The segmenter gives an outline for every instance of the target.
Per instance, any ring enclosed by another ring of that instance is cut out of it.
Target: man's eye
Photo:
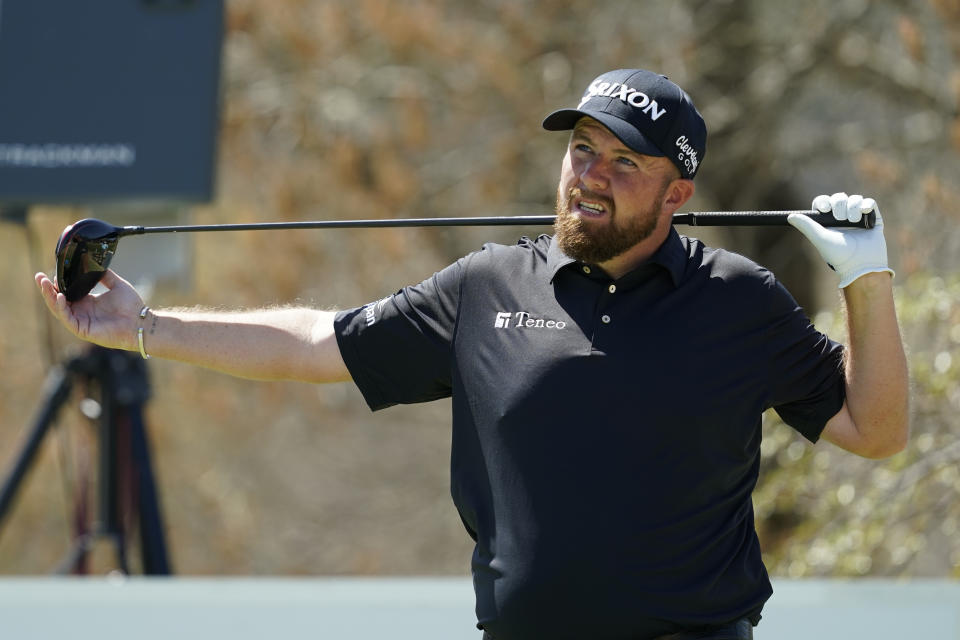
[[[587,145],[582,143],[574,146],[574,150],[586,153],[592,153],[592,149]]]
[[[636,163],[629,158],[625,157],[619,157],[618,160],[620,163],[630,167],[637,167]]]

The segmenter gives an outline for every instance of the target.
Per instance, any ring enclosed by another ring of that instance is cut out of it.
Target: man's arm
[[[828,421],[822,434],[825,439],[856,454],[872,458],[886,457],[902,450],[906,445],[909,432],[908,400],[909,396],[908,370],[894,305],[892,286],[892,271],[888,266],[882,219],[879,209],[872,199],[838,193],[830,197],[823,195],[814,199],[812,208],[824,213],[832,212],[835,218],[858,221],[862,214],[875,210],[877,222],[873,229],[839,231],[825,228],[805,216],[790,216],[789,222],[806,236],[838,274],[847,309],[848,341],[845,358],[846,401],[839,412]]]
[[[300,308],[282,308],[243,312],[225,312],[174,310],[148,311],[140,318],[143,301],[131,285],[109,270],[102,282],[109,290],[98,296],[91,295],[70,304],[44,274],[36,274],[36,281],[47,306],[69,331],[82,339],[110,348],[139,351],[138,329],[143,329],[144,349],[149,355],[194,364],[240,377],[264,380],[296,380],[319,383],[349,380],[350,376],[340,354],[333,328],[334,312]]]
[[[843,290],[846,305],[849,338],[845,356],[846,400],[840,411],[827,422],[821,437],[847,450],[869,458],[880,458],[895,454],[906,446],[909,429],[908,402],[908,370],[894,307],[891,278],[887,273],[869,273],[858,278]]]
[[[300,308],[279,308],[239,312],[217,312],[185,310],[151,310],[145,319],[144,348],[149,355],[201,366],[239,377],[261,380],[294,380],[316,383],[343,381],[351,379],[339,351],[333,327],[335,312]]]

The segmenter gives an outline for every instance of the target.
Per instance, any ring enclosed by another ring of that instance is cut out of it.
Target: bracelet
[[[143,327],[139,327],[137,333],[139,350],[140,354],[145,361],[151,358],[151,357],[145,350],[143,337],[144,331]],[[141,320],[145,319],[147,314],[150,310],[148,306],[144,305],[141,309],[138,315]]]

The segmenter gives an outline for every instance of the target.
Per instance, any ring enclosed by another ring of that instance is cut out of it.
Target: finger
[[[844,244],[843,236],[842,232],[827,228],[815,221],[812,217],[802,214],[790,214],[787,218],[787,222],[802,233],[815,246],[822,252],[831,253]]]
[[[52,281],[48,279],[42,283],[42,290],[44,301],[52,314],[61,321],[66,323],[70,323],[70,310],[67,302],[65,296],[56,289]]]
[[[861,210],[863,198],[861,195],[855,194],[850,196],[847,201],[846,212],[847,220],[855,223],[860,221],[862,217],[862,210]]]
[[[65,295],[59,292],[52,281],[44,274],[37,274],[35,277],[39,285],[44,302],[50,312],[62,322],[68,326],[75,326],[76,322],[72,310],[67,301]]]
[[[820,194],[813,201],[811,208],[821,213],[827,213],[831,211],[831,206],[830,197],[824,194]]]
[[[56,288],[55,276],[49,276],[43,272],[37,272],[34,276],[35,281],[42,291],[44,282],[49,282]]]
[[[45,274],[39,273],[35,277],[45,304],[52,313],[57,314],[58,312],[56,300],[57,292],[53,283]]]
[[[112,289],[120,285],[124,285],[130,288],[134,288],[131,283],[120,276],[114,271],[108,268],[104,273],[100,281],[107,289]]]
[[[109,289],[113,289],[116,285],[120,283],[122,280],[113,270],[108,268],[104,273],[99,282],[104,286]]]
[[[70,320],[71,312],[70,314],[70,309],[64,294],[57,292],[54,298],[55,309],[60,317],[65,320]]]
[[[70,303],[62,292],[56,292],[55,297],[55,302],[56,314],[67,329],[79,337],[83,337],[81,334],[81,316],[76,312],[77,306],[82,304],[82,300]]]
[[[813,242],[818,238],[826,231],[824,227],[818,223],[809,216],[801,214],[790,214],[787,218],[788,223],[799,231],[809,240]]]
[[[846,206],[847,194],[842,192],[834,193],[830,198],[831,210],[835,219],[839,221],[846,221]]]

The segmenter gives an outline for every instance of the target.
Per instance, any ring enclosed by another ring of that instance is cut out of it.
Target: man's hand
[[[83,298],[72,303],[67,302],[65,296],[57,290],[55,283],[42,273],[36,273],[35,280],[48,308],[72,334],[82,339],[105,347],[137,351],[138,347],[137,341],[138,315],[144,302],[132,285],[108,269],[100,283],[110,289],[104,293],[96,295],[89,294]]]
[[[872,458],[885,457],[902,450],[906,444],[909,432],[909,388],[907,367],[896,315],[891,281],[882,272],[894,273],[888,266],[882,219],[875,200],[838,192],[832,196],[821,195],[813,200],[812,208],[821,213],[832,213],[837,220],[859,221],[866,212],[875,211],[877,221],[872,229],[825,228],[805,215],[793,214],[788,217],[788,222],[806,236],[817,249],[824,260],[838,273],[847,308],[848,342],[845,355],[846,400],[840,411],[828,421],[822,434],[824,438],[856,454]]]
[[[808,217],[800,214],[793,214],[788,217],[788,223],[798,229],[817,249],[822,257],[837,273],[840,279],[839,288],[845,288],[858,278],[868,273],[881,272],[895,273],[888,266],[886,245],[883,233],[883,223],[879,208],[874,199],[843,193],[836,193],[831,196],[819,195],[813,200],[812,209],[824,213],[832,213],[837,220],[859,221],[864,214],[874,211],[876,215],[876,223],[872,229],[827,229]]]

